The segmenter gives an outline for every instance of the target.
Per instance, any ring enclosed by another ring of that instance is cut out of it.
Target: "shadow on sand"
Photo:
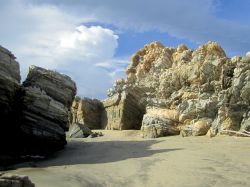
[[[68,165],[85,164],[89,164],[106,163],[120,161],[128,159],[133,158],[149,157],[155,154],[164,153],[172,151],[182,150],[182,148],[170,149],[160,149],[156,150],[151,148],[152,144],[160,143],[160,141],[153,140],[143,141],[114,141],[92,142],[87,142],[76,140],[71,140],[65,148],[65,149],[44,160],[40,161],[34,163],[36,167],[42,167],[57,166]]]

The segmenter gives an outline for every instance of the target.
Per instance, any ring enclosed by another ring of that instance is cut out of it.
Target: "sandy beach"
[[[5,172],[24,175],[28,175],[37,187],[72,187],[103,186],[118,187],[122,186],[133,187],[139,186],[150,187],[159,187],[163,186],[176,187],[227,187],[231,186],[236,187],[250,186],[250,139],[238,137],[223,137],[221,136],[212,138],[206,137],[189,137],[183,138],[179,136],[165,137],[154,139],[141,139],[139,131],[102,131],[104,136],[95,138],[75,139],[70,139],[65,149],[55,154],[46,160],[18,165],[18,169],[7,171]]]

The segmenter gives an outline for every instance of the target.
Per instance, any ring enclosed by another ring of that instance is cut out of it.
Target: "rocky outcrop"
[[[72,100],[74,99],[76,92],[76,87],[75,83],[71,80],[71,78],[66,75],[60,74],[54,71],[44,69],[39,67],[33,66],[29,67],[29,72],[27,77],[23,84],[24,87],[38,87],[42,90],[46,92],[46,94],[52,98],[60,103],[61,103],[68,108],[72,106]]]
[[[249,129],[250,93],[250,58],[248,52],[245,57],[238,57],[228,58],[221,46],[214,42],[209,42],[195,50],[189,49],[182,44],[175,48],[164,47],[160,42],[154,42],[146,45],[132,56],[131,62],[126,71],[127,75],[126,79],[117,81],[113,88],[108,91],[108,97],[107,101],[112,100],[110,107],[114,107],[119,106],[119,97],[120,95],[129,93],[134,100],[131,105],[136,106],[143,111],[147,108],[146,113],[141,123],[141,129],[144,137],[154,137],[174,134],[176,133],[170,133],[173,127],[179,129],[183,136],[193,135],[196,136],[205,135],[208,131],[215,134],[226,134],[225,130],[243,131]],[[153,108],[154,113],[160,113],[164,110],[164,115],[153,114],[148,108]],[[109,111],[108,120],[112,119],[112,112]],[[114,123],[118,122],[123,118],[119,117]]]
[[[17,61],[15,61],[15,56],[11,52],[4,48],[0,46],[0,116],[1,120],[0,127],[0,145],[1,149],[0,160],[0,165],[2,159],[6,159],[10,156],[16,155],[16,151],[20,151],[19,141],[18,143],[13,138],[19,139],[20,135],[19,126],[17,117],[15,117],[18,109],[16,106],[17,102],[16,100],[16,96],[20,87],[20,74],[19,65]],[[12,137],[10,140],[10,136]]]
[[[0,113],[1,117],[0,132],[0,146],[1,144],[0,163],[1,166],[13,161],[19,161],[21,155],[45,154],[53,152],[62,148],[66,143],[65,131],[69,129],[70,108],[76,93],[76,87],[74,82],[67,76],[56,72],[33,66],[30,68],[28,76],[22,85],[20,85],[20,74],[19,65],[15,60],[14,55],[6,49],[0,47]]]
[[[76,92],[76,88],[75,84],[68,76],[60,74],[56,72],[33,66],[29,70],[27,78],[24,82],[22,88],[21,96],[22,106],[21,117],[22,115],[21,128],[22,132],[24,135],[28,145],[31,147],[32,152],[42,153],[54,151],[62,148],[66,143],[66,138],[65,131],[69,130],[70,107],[73,101]]]
[[[96,99],[92,99],[86,98],[81,99],[80,97],[76,97],[72,105],[71,109],[72,117],[71,122],[72,124],[76,123],[83,124],[90,129],[101,129],[101,124],[102,116],[104,108],[102,102]]]
[[[118,93],[107,99],[103,101],[103,104],[105,109],[103,115],[102,123],[102,127],[105,129],[114,130],[119,130],[136,129],[140,129],[141,123],[143,116],[144,111],[141,108],[138,104],[138,103],[136,99],[133,95],[128,92],[124,92],[122,93]]]
[[[23,176],[7,174],[0,174],[0,186],[3,187],[35,187],[35,184],[32,183],[28,177],[29,176]]]

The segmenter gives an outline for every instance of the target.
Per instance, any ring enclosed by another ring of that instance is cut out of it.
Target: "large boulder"
[[[73,103],[71,108],[72,116],[71,122],[72,124],[77,123],[83,124],[89,128],[92,129],[101,129],[101,124],[102,116],[104,108],[102,102],[96,99],[83,98],[83,99],[76,97]]]
[[[24,82],[22,87],[21,96],[22,109],[21,112],[21,130],[24,135],[25,144],[28,146],[27,150],[32,154],[36,153],[43,154],[52,152],[63,148],[66,143],[66,137],[65,133],[69,128],[70,110],[76,91],[75,83],[67,76],[54,71],[50,71],[39,67],[32,66],[29,73],[27,78]]]
[[[28,176],[19,175],[5,174],[0,174],[0,186],[3,187],[35,187],[35,184],[31,182],[31,181]]]
[[[200,120],[194,123],[192,127],[192,135],[195,136],[201,136],[206,135],[211,125],[212,120],[208,119],[200,119]]]
[[[19,161],[22,155],[45,154],[53,152],[62,148],[66,143],[65,131],[69,129],[70,107],[76,92],[76,87],[74,81],[69,77],[56,72],[33,66],[31,67],[27,78],[21,87],[20,84],[20,75],[19,64],[15,60],[15,56],[8,50],[0,46],[0,115],[1,119],[0,130],[0,145],[1,149],[0,158],[0,166],[4,165],[18,161]]]
[[[175,122],[169,119],[157,116],[152,116],[145,114],[143,118],[141,129],[143,138],[154,138],[173,135],[178,135],[180,132]]]
[[[137,100],[133,95],[129,93],[124,92],[115,95],[103,101],[103,104],[105,109],[103,113],[102,119],[103,119],[102,123],[102,127],[106,129],[113,130],[121,130],[136,129],[140,129],[143,116],[144,112],[140,107]]]
[[[162,108],[158,108],[155,107],[151,108],[147,108],[146,113],[143,117],[141,129],[142,137],[147,138],[155,138],[165,136],[177,135],[181,132],[180,131],[177,126],[178,126],[179,113],[175,110],[170,110]]]
[[[40,152],[56,150],[60,149],[66,144],[65,131],[68,130],[69,125],[68,114],[68,109],[63,104],[56,101],[47,95],[44,91],[37,87],[24,87],[22,90],[22,95],[21,97],[23,106],[21,116],[22,114],[21,129],[24,136],[26,146],[29,146],[30,151],[39,153]]]
[[[69,133],[69,137],[72,138],[85,138],[91,135],[92,133],[92,132],[86,125],[79,123],[74,123],[70,126]]]
[[[54,71],[49,70],[34,66],[29,67],[29,72],[26,79],[23,84],[23,86],[28,87],[34,87],[32,86],[38,87],[45,91],[47,95],[69,108],[71,105],[76,93],[76,85],[72,79],[66,75],[60,74]]]

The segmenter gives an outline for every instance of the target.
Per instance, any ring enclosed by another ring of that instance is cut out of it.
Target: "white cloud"
[[[102,62],[101,63],[97,63],[95,66],[103,69],[106,70],[109,75],[112,79],[112,83],[113,82],[118,79],[125,77],[125,69],[129,64],[130,62],[126,59],[129,59],[129,57],[125,57],[127,58],[119,59],[114,59]],[[114,65],[115,63],[115,67]]]
[[[241,54],[250,49],[250,26],[248,22],[244,24],[236,21],[223,19],[216,16],[215,12],[219,9],[220,0],[156,0],[152,1],[138,0],[128,0],[124,1],[112,0],[75,0],[74,2],[66,0],[33,0],[33,2],[45,4],[48,3],[53,3],[60,6],[64,9],[80,17],[84,18],[89,15],[91,15],[91,19],[100,22],[114,24],[120,28],[141,31],[156,29],[165,32],[167,32],[174,37],[187,39],[197,43],[203,43],[209,40],[213,40],[217,41],[230,52],[236,54]]]
[[[235,21],[222,19],[214,16],[217,8],[216,3],[221,0],[156,0],[152,1],[138,0],[128,0],[124,1],[110,0],[76,0],[72,1],[66,0],[0,0],[0,12],[1,22],[0,37],[1,45],[11,50],[19,59],[21,66],[23,77],[29,65],[33,64],[52,69],[56,69],[69,75],[78,83],[79,95],[105,98],[105,91],[112,85],[112,81],[118,77],[124,75],[124,70],[127,63],[127,59],[118,59],[114,58],[115,51],[118,45],[118,37],[112,30],[98,26],[86,27],[83,23],[92,22],[97,22],[115,25],[118,29],[123,31],[129,29],[136,31],[141,31],[156,30],[166,32],[178,38],[184,38],[197,43],[201,43],[211,40],[215,40],[222,44],[225,48],[236,54],[242,54],[250,48],[250,25],[239,23]]]
[[[116,64],[112,59],[118,44],[118,36],[112,30],[104,28],[100,26],[95,26],[87,27],[83,25],[78,26],[81,23],[78,18],[70,15],[52,5],[32,5],[28,3],[19,3],[22,1],[10,1],[10,3],[5,3],[5,5],[0,7],[0,17],[6,18],[1,22],[0,37],[1,45],[11,50],[16,55],[21,66],[21,73],[24,78],[28,68],[32,64],[46,68],[56,70],[67,74],[73,78],[77,83],[78,89],[78,94],[82,96],[104,98],[106,94],[106,90],[113,85],[113,77],[110,72],[96,66],[95,64],[112,61],[114,68]],[[113,68],[112,71],[116,72]]]

